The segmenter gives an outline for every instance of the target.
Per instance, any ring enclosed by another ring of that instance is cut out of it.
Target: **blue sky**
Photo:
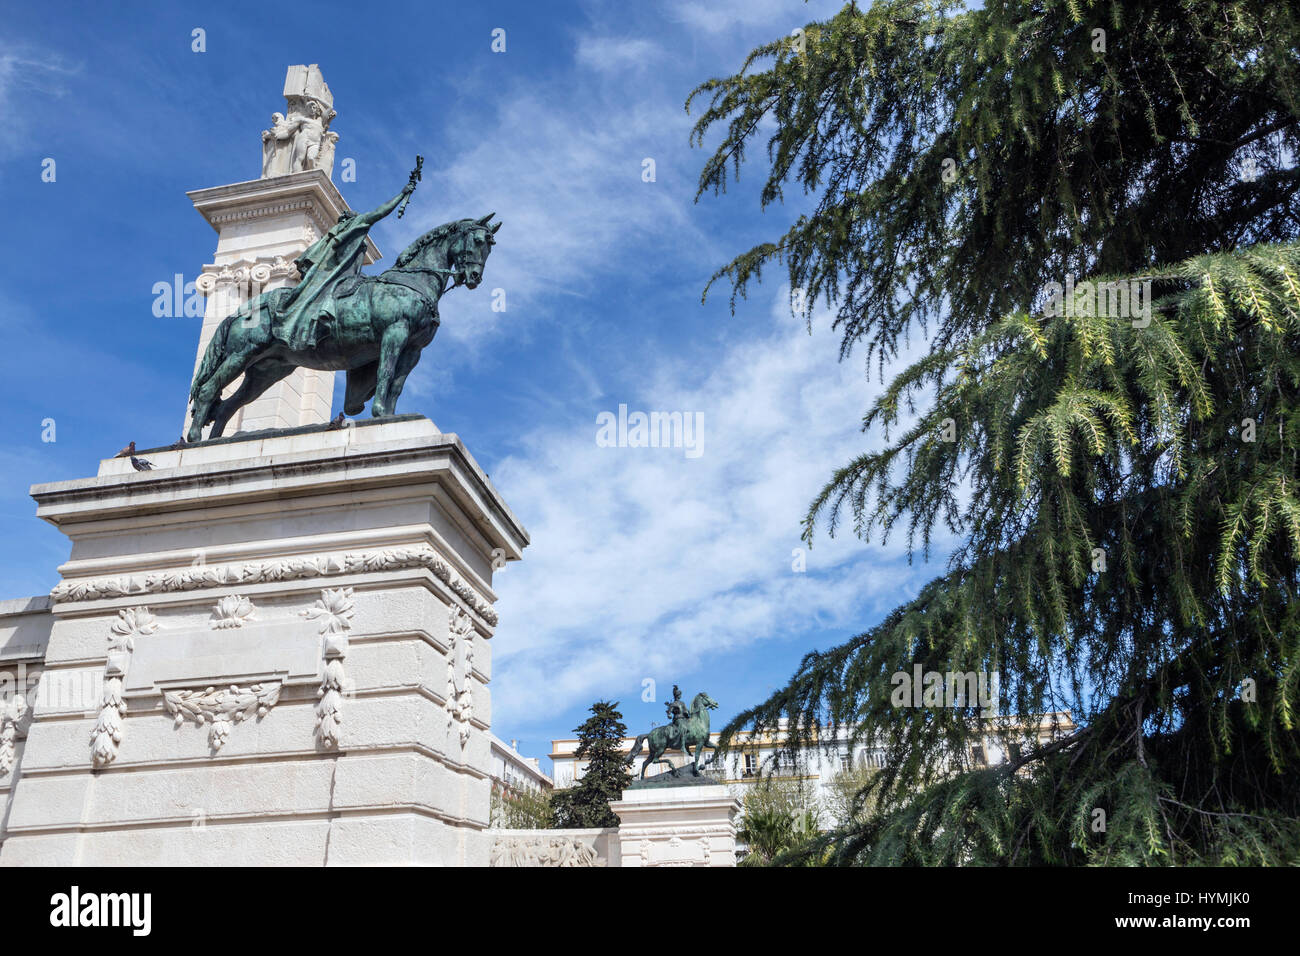
[[[179,272],[191,280],[212,256],[216,239],[184,192],[258,177],[261,132],[278,109],[286,65],[317,62],[335,97],[338,160],[355,159],[358,181],[338,184],[352,208],[372,208],[402,186],[416,153],[425,155],[424,179],[403,220],[387,219],[371,233],[388,263],[418,233],[447,220],[495,211],[504,223],[480,290],[457,289],[442,300],[442,327],[409,381],[399,405],[459,434],[532,535],[524,560],[497,574],[501,623],[493,642],[493,730],[531,755],[548,754],[552,737],[568,737],[595,698],[619,699],[631,728],[662,720],[672,683],[713,694],[722,720],[780,686],[809,649],[832,646],[876,621],[942,567],[908,564],[900,541],[868,546],[850,537],[816,542],[802,574],[791,570],[803,512],[832,469],[876,440],[856,427],[878,385],[855,358],[841,364],[825,315],[809,331],[789,313],[789,290],[771,278],[731,315],[724,294],[699,302],[708,275],[738,252],[778,235],[799,211],[798,202],[759,212],[757,166],[724,198],[692,202],[704,152],[689,148],[685,95],[702,79],[735,71],[751,48],[834,11],[836,3],[670,0],[640,3],[315,4],[294,8],[231,1],[210,12],[189,3],[10,5],[0,46],[0,189],[8,228],[0,236],[0,403],[0,598],[43,593],[56,583],[67,540],[35,518],[29,484],[86,476],[130,439],[146,447],[174,441],[181,429],[200,320],[153,317],[153,285]],[[596,418],[619,407],[702,415],[703,450],[598,447]],[[506,289],[507,311],[492,312],[490,289]],[[194,28],[206,30],[206,53],[191,52]],[[41,182],[43,159],[56,160],[57,181]],[[506,52],[491,52],[493,29],[506,30]],[[657,700],[642,702],[643,680],[657,681]],[[53,418],[57,441],[42,442],[42,420]],[[642,181],[643,159],[655,160],[655,182]]]

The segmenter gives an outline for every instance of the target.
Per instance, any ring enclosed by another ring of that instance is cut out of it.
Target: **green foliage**
[[[873,806],[830,837],[836,863],[1264,864],[1300,861],[1300,749],[1295,720],[1300,644],[1300,510],[1296,450],[1300,431],[1300,203],[1297,23],[1293,7],[1256,2],[991,2],[974,11],[953,3],[894,0],[808,27],[808,52],[796,55],[787,39],[756,51],[740,75],[701,86],[712,105],[696,126],[697,139],[724,122],[727,136],[706,165],[700,190],[722,188],[762,119],[775,120],[765,204],[792,178],[817,195],[816,207],[776,244],[751,251],[723,270],[739,295],[773,257],[785,262],[791,283],[832,303],[845,355],[860,341],[884,366],[910,332],[929,328],[931,351],[895,373],[862,422],[883,441],[836,472],[808,510],[805,537],[848,519],[866,541],[905,532],[910,550],[927,556],[936,527],[960,538],[947,571],[871,630],[828,652],[808,654],[789,685],[723,731],[791,719],[791,746],[812,746],[825,722],[887,744],[887,767],[863,789]],[[919,664],[926,671],[999,671],[1004,708],[1028,718],[1069,709],[1081,729],[996,768],[949,772],[978,727],[974,708],[915,710],[890,706],[891,675]],[[1082,273],[1097,281],[1150,282],[1155,303],[1148,320],[1103,309],[1049,310],[1044,284]],[[946,184],[938,172],[945,156],[957,159],[957,179]],[[1097,27],[1108,30],[1106,54],[1094,53],[1089,40]],[[748,73],[761,58],[775,59],[769,72]]]
[[[787,36],[754,50],[736,76],[707,80],[692,93],[687,108],[702,104],[692,137],[700,146],[721,128],[724,137],[702,170],[698,192],[722,191],[737,176],[759,129],[772,125],[762,204],[783,200],[790,181],[818,198],[778,241],[757,245],[714,276],[732,282],[734,302],[771,262],[785,263],[792,287],[805,289],[809,311],[820,297],[835,309],[845,355],[857,341],[889,358],[915,323],[932,323],[940,346],[1030,302],[1045,284],[1071,274],[1124,274],[1245,243],[1290,240],[1300,208],[1300,172],[1282,164],[1300,145],[1295,121],[1300,83],[1295,6],[1252,0],[993,0],[972,11],[963,0],[877,0],[865,10],[851,3],[829,21],[805,26],[806,52]],[[1097,28],[1106,31],[1106,52],[1095,52]]]
[[[863,766],[841,771],[827,781],[823,798],[826,812],[832,825],[836,827],[842,827],[854,822],[865,820],[874,810],[875,801],[871,797],[869,786],[880,770]]]
[[[575,753],[578,762],[586,761],[586,771],[574,786],[554,793],[550,801],[554,812],[554,825],[559,828],[618,827],[619,819],[609,807],[609,802],[618,800],[631,781],[619,748],[626,731],[617,702],[598,701],[591,706],[591,716],[573,731],[579,736],[579,745]]]
[[[803,863],[813,864],[819,861],[815,846],[821,830],[821,811],[796,782],[773,780],[769,778],[748,787],[743,800],[743,806],[737,829],[737,839],[748,847],[741,864],[747,866],[769,866],[784,854],[799,852]]]
[[[510,829],[547,829],[555,826],[555,816],[550,792],[525,788],[506,787],[500,788],[494,786],[491,795],[490,815],[492,827]]]

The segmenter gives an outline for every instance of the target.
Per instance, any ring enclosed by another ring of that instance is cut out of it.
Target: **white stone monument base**
[[[52,618],[41,681],[0,846],[0,865],[315,865],[398,864],[487,865],[490,779],[490,638],[495,626],[493,567],[520,556],[528,537],[460,442],[417,415],[337,429],[314,428],[146,452],[154,470],[137,472],[126,458],[103,461],[96,477],[35,486],[38,514],[72,539],[72,553],[48,607]]]
[[[622,866],[735,866],[736,818],[742,804],[725,785],[701,785],[626,790],[620,801],[611,801],[610,806],[620,819],[618,838]]]

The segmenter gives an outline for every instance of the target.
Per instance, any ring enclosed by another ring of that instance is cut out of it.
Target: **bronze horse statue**
[[[718,704],[708,693],[701,692],[693,698],[690,710],[679,723],[675,722],[655,728],[648,733],[639,735],[624,763],[631,765],[640,753],[644,742],[649,741],[649,752],[640,771],[640,778],[644,779],[649,764],[662,761],[664,752],[669,749],[682,749],[688,757],[692,757],[690,747],[695,746],[693,769],[698,775],[700,759],[705,749],[717,749],[710,741],[710,722],[709,711],[717,708]]]
[[[368,227],[391,212],[414,188],[417,172],[401,194],[369,214],[347,214],[297,262],[303,278],[298,286],[261,293],[219,324],[203,356],[191,388],[192,417],[186,441],[200,441],[205,424],[212,423],[210,438],[219,437],[234,412],[299,367],[347,371],[344,412],[355,416],[372,396],[372,416],[392,415],[406,379],[439,326],[438,301],[447,289],[462,284],[471,289],[478,286],[500,222],[489,226],[492,215],[447,223],[422,235],[400,254],[392,267],[376,277],[358,273]],[[228,398],[221,400],[222,391],[243,373],[243,384]]]

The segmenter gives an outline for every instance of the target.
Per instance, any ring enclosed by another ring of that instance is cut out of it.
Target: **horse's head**
[[[464,285],[472,289],[477,287],[482,280],[484,267],[492,246],[495,242],[494,235],[501,225],[500,221],[489,226],[493,213],[478,219],[463,219],[444,224],[420,236],[397,257],[394,269],[424,269],[445,275],[450,274],[454,285]],[[440,295],[443,287],[439,284],[436,292]]]
[[[701,692],[694,697],[692,704],[692,710],[697,713],[704,707],[710,710],[718,708],[718,703],[706,692]]]
[[[471,289],[477,288],[482,279],[484,267],[492,246],[495,242],[494,235],[501,225],[501,221],[489,226],[493,212],[479,219],[467,219],[460,222],[448,250],[448,261],[456,284],[462,284]]]

